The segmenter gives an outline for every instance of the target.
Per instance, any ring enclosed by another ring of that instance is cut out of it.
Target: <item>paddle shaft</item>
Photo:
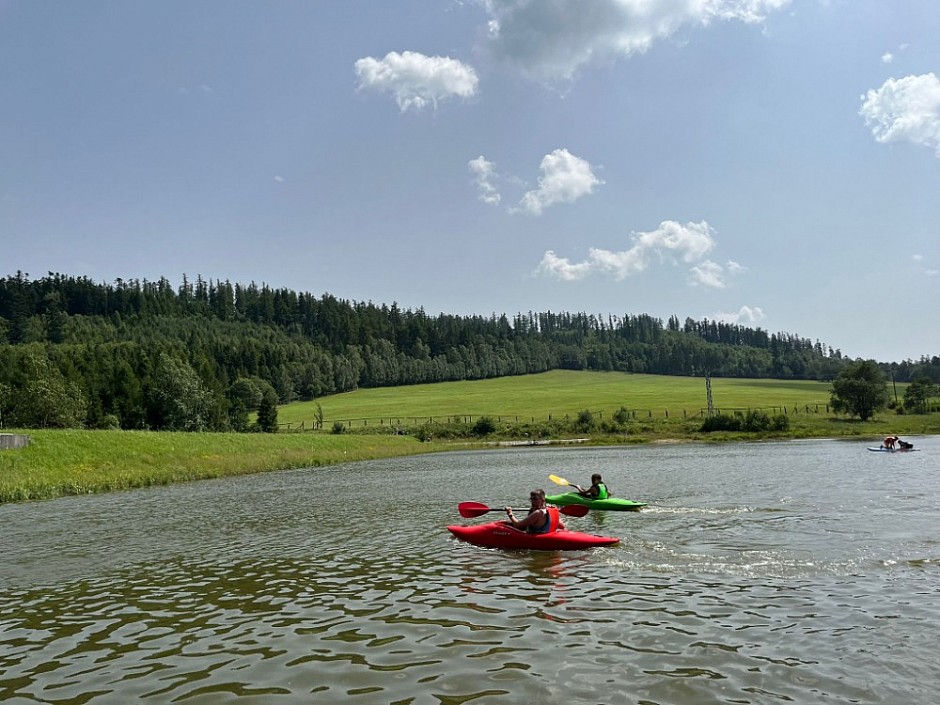
[[[469,518],[483,515],[495,511],[505,511],[505,509],[497,508],[491,508],[484,504],[476,502],[463,502],[458,505],[458,510],[461,516]],[[571,505],[559,509],[560,513],[570,516],[580,517],[586,515],[589,508],[581,505]],[[529,511],[525,510],[510,508],[514,511]]]

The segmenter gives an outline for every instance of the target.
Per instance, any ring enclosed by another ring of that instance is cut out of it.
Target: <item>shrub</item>
[[[589,432],[594,428],[595,424],[593,413],[588,410],[583,410],[578,413],[576,424],[577,431],[584,432]]]
[[[771,419],[766,413],[759,411],[751,410],[747,413],[742,426],[742,430],[750,432],[760,432],[768,430],[771,425]]]
[[[433,428],[431,424],[425,424],[419,428],[414,434],[417,439],[423,442],[427,442],[433,439]]]
[[[332,429],[330,433],[338,435],[344,433],[345,427],[343,423],[339,421],[333,423]]]
[[[706,418],[701,427],[700,432],[708,433],[718,431],[739,431],[743,428],[740,418],[721,414],[716,414]]]
[[[104,414],[98,421],[95,428],[102,430],[120,430],[120,422],[117,416],[113,414]]]
[[[495,432],[497,428],[496,423],[490,416],[482,416],[477,421],[472,428],[472,433],[477,436],[485,436]]]
[[[630,419],[630,414],[628,410],[622,405],[618,410],[614,412],[613,417],[612,417],[615,422],[621,425],[624,425],[628,423]]]

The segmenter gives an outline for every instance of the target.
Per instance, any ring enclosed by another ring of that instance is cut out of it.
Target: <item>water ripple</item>
[[[877,500],[885,469],[853,455],[850,446],[835,443],[764,446],[758,456],[710,448],[672,448],[667,459],[625,448],[565,452],[565,461],[597,469],[621,487],[629,480],[616,474],[630,452],[630,485],[646,486],[658,505],[643,513],[573,518],[575,528],[623,536],[619,546],[576,553],[500,552],[455,541],[442,527],[454,519],[451,503],[434,506],[400,487],[439,486],[449,477],[452,491],[466,497],[481,496],[504,478],[542,473],[558,457],[545,452],[408,459],[327,471],[279,473],[243,481],[121,494],[122,499],[80,498],[0,510],[0,527],[18,538],[0,572],[0,701],[14,703],[390,703],[416,705],[492,704],[521,699],[546,703],[637,703],[681,705],[718,702],[758,705],[783,702],[928,703],[940,685],[933,657],[940,620],[940,542],[934,536],[940,509],[929,493],[940,492],[935,475],[895,476],[890,518]],[[349,531],[334,507],[352,505],[352,492],[339,478],[355,475],[356,507],[383,527],[383,532]],[[840,470],[832,488],[816,487],[797,470],[808,466],[817,485]],[[325,483],[335,494],[310,503],[310,493]],[[795,477],[775,471],[778,465],[794,468]],[[49,526],[54,515],[59,531],[28,529]],[[709,491],[695,487],[705,475]]]

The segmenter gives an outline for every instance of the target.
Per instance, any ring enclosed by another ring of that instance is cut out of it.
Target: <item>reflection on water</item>
[[[930,703],[940,683],[933,654],[940,625],[940,551],[936,534],[940,508],[940,438],[920,440],[925,452],[904,456],[866,453],[864,444],[837,442],[490,452],[395,460],[0,508],[5,553],[0,572],[0,701],[75,703],[503,703],[516,698],[545,703]],[[622,536],[618,546],[581,552],[531,552],[482,549],[454,540],[443,528],[456,519],[456,502],[479,499],[495,506],[517,502],[561,466],[569,477],[597,471],[651,506],[640,513],[596,513],[567,521],[572,529]]]

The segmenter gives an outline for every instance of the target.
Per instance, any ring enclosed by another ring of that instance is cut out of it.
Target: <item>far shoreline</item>
[[[63,430],[11,430],[30,437],[28,446],[0,450],[0,504],[49,499],[82,494],[92,494],[291,469],[310,469],[371,460],[442,452],[515,449],[533,446],[555,448],[652,445],[749,443],[812,440],[880,441],[880,433],[819,434],[787,433],[755,437],[744,434],[674,434],[643,436],[612,435],[546,439],[469,439],[421,441],[414,436],[285,432],[274,434],[199,433],[131,431]],[[940,428],[904,434],[912,438],[940,433]]]

